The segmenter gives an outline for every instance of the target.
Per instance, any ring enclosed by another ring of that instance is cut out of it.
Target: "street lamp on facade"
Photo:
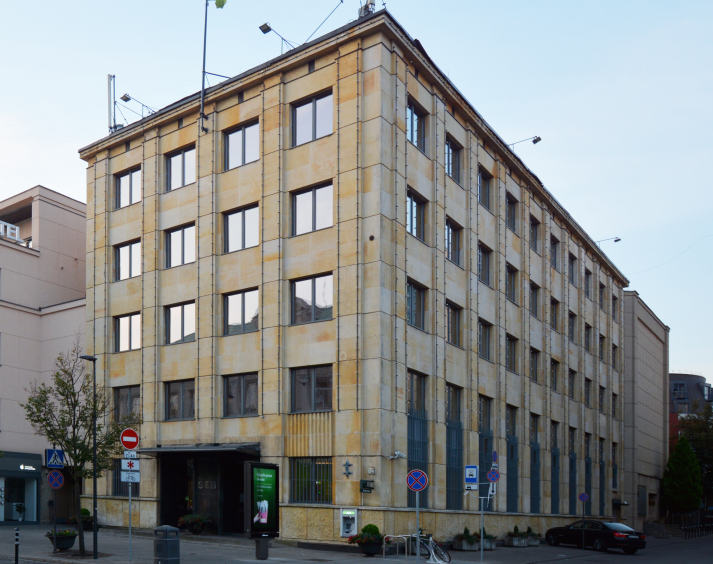
[[[97,466],[97,423],[96,400],[96,364],[97,358],[89,355],[81,355],[80,358],[92,362],[93,384],[93,413],[92,417],[93,423],[93,559],[97,560],[98,554],[98,533],[97,510],[97,474],[96,470]]]

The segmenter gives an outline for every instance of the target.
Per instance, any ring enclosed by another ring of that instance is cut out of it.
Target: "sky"
[[[670,369],[700,372],[713,382],[711,279],[713,275],[713,179],[707,168],[713,161],[713,1],[602,0],[595,2],[504,0],[498,2],[475,0],[388,0],[385,5],[502,138],[510,143],[539,134],[543,142],[518,144],[515,151],[595,241],[620,236],[621,242],[603,241],[600,246],[630,281],[632,288],[670,329]],[[107,134],[107,74],[116,74],[117,96],[125,93],[157,109],[200,89],[204,5],[202,0],[144,1],[140,0],[0,2],[0,154],[0,200],[39,184],[86,202],[85,168],[76,151]],[[262,34],[258,27],[267,20],[283,37],[302,44],[336,6],[336,10],[315,37],[356,19],[360,0],[261,1],[229,0],[223,11],[209,6],[207,71],[231,77],[280,54],[280,37]],[[129,123],[139,117],[121,107]],[[140,113],[141,108],[131,101],[127,106]]]

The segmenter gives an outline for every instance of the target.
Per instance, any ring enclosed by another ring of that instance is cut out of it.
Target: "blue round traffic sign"
[[[424,490],[428,484],[428,478],[425,472],[421,470],[413,470],[408,473],[407,479],[407,485],[411,490],[416,492]]]
[[[499,480],[500,476],[499,472],[496,470],[492,470],[487,473],[487,479],[491,482],[495,482]]]
[[[50,486],[54,489],[59,489],[63,487],[64,481],[64,477],[62,473],[58,470],[52,470],[48,475],[48,482]]]
[[[492,459],[494,463],[496,463],[498,458],[497,451],[493,451],[492,455]]]
[[[578,497],[581,502],[587,502],[589,498],[588,494],[584,493],[580,493]]]

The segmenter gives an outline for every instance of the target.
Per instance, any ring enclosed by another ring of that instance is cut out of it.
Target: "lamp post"
[[[616,243],[621,241],[621,238],[617,237],[613,237],[607,239],[596,241],[596,244],[600,247],[601,247],[600,243],[603,242],[607,241],[612,240]]]
[[[96,469],[97,465],[97,423],[96,400],[96,364],[97,358],[89,355],[83,355],[79,357],[85,360],[91,361],[93,366],[92,370],[93,374],[93,403],[92,408],[93,412],[92,416],[93,426],[93,559],[97,560],[98,550],[98,533],[97,510],[97,473]]]
[[[511,147],[511,149],[514,145],[527,141],[532,140],[532,143],[535,144],[539,143],[542,140],[540,136],[535,136],[530,138],[529,138],[510,144],[507,145]]]
[[[296,47],[289,41],[283,37],[273,28],[272,28],[270,24],[266,22],[259,27],[263,34],[266,34],[270,32],[273,32],[281,38],[281,54],[283,54],[285,42],[292,49]]]

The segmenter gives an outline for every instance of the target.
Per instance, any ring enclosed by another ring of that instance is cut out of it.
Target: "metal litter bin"
[[[180,564],[180,546],[179,529],[174,527],[164,525],[154,529],[154,564]]]

